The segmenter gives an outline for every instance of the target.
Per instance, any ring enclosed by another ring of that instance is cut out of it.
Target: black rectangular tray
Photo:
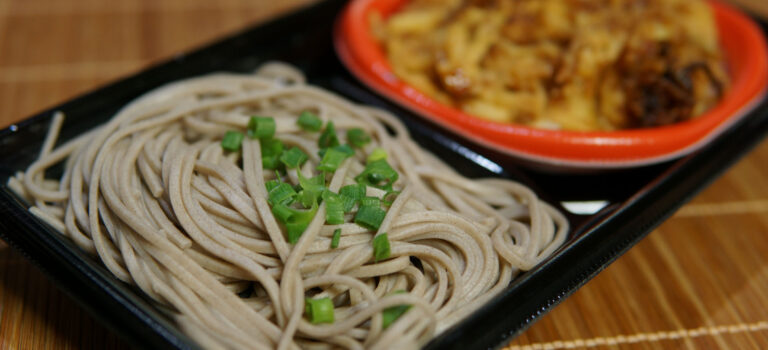
[[[265,61],[282,60],[298,66],[312,83],[337,92],[355,101],[384,108],[401,117],[417,141],[468,176],[495,176],[511,178],[531,186],[546,200],[558,206],[563,202],[604,201],[607,206],[590,215],[567,214],[573,229],[565,245],[550,258],[532,270],[521,275],[500,295],[457,325],[443,333],[426,345],[427,349],[499,348],[610,264],[756,145],[768,131],[768,100],[764,99],[745,117],[702,149],[684,158],[652,166],[599,173],[551,173],[523,167],[514,160],[497,152],[469,143],[386,100],[362,85],[347,72],[334,53],[332,39],[334,22],[345,1],[329,0],[248,30],[196,51],[186,54],[34,116],[0,132],[0,236],[38,266],[61,288],[104,323],[135,346],[143,348],[196,349],[195,345],[137,289],[118,281],[94,258],[80,251],[67,239],[28,213],[27,206],[6,187],[8,177],[25,168],[36,158],[53,112],[62,111],[68,116],[60,137],[63,142],[109,119],[119,108],[146,91],[171,81],[216,71],[249,72]]]

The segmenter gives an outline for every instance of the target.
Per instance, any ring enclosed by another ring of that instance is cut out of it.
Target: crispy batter
[[[485,119],[544,128],[572,130],[611,130],[665,125],[685,120],[701,114],[716,104],[728,83],[718,45],[716,28],[710,8],[704,1],[690,0],[412,0],[403,9],[385,20],[373,16],[372,26],[383,45],[395,75],[439,101]]]

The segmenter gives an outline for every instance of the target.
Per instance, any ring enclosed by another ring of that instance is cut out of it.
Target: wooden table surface
[[[709,348],[768,349],[768,142],[764,142],[654,232],[510,344],[508,349],[616,348],[627,349]],[[135,0],[117,1],[85,0],[0,0],[0,128],[120,77],[139,71],[144,67],[289,10],[311,0],[271,1],[237,0]],[[102,349],[127,348],[125,342],[100,325],[18,254],[0,242],[0,349]],[[768,17],[768,0],[732,0]]]

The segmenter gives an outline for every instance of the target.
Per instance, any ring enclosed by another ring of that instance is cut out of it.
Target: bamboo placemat
[[[768,166],[768,141],[764,143],[653,233],[511,343],[507,349],[615,348],[626,349],[711,348],[768,349]],[[312,0],[270,1],[236,0],[111,1],[91,0],[0,0],[0,129],[46,107],[68,99],[144,67],[300,5]],[[0,349],[127,349],[126,344],[92,319],[23,258],[0,242]],[[763,0],[732,0],[767,15],[768,3]]]

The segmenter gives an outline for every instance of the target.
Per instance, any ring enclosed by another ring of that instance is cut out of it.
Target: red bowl
[[[571,168],[619,168],[652,164],[676,158],[698,149],[742,117],[763,98],[768,82],[768,49],[761,30],[752,20],[732,7],[715,1],[711,1],[721,45],[731,78],[731,86],[718,104],[706,113],[694,119],[662,127],[604,132],[581,132],[538,129],[520,125],[493,122],[469,115],[455,108],[445,105],[418,91],[397,77],[392,71],[383,50],[370,32],[369,13],[377,11],[386,18],[408,0],[355,0],[348,5],[337,23],[335,45],[340,58],[354,75],[379,93],[423,116],[471,140],[519,158],[539,164]]]

